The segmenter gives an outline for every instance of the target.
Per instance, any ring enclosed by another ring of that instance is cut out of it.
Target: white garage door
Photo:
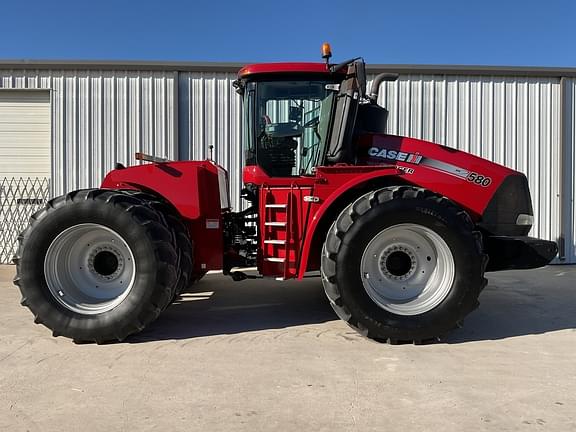
[[[24,229],[31,214],[38,210],[48,198],[50,191],[50,95],[48,91],[0,90],[0,263],[9,263],[16,248],[16,238],[19,232]]]
[[[0,177],[49,177],[50,173],[50,100],[49,93],[44,91],[0,90]]]

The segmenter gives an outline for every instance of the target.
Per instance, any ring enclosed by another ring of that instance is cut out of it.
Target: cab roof
[[[315,73],[330,74],[330,71],[325,63],[301,62],[291,62],[289,63],[263,63],[247,65],[242,68],[238,73],[238,78],[247,78],[253,75],[264,74],[287,73]]]

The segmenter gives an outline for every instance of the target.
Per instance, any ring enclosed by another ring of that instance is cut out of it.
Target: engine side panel
[[[110,171],[102,183],[101,188],[120,189],[136,189],[152,193],[165,199],[173,205],[187,223],[194,246],[194,266],[197,271],[209,270],[222,268],[223,246],[223,226],[218,173],[219,167],[211,162],[183,161],[174,162],[146,164]]]
[[[449,198],[467,210],[473,219],[478,221],[498,188],[508,176],[522,174],[508,168],[470,154],[444,146],[411,138],[387,135],[370,134],[360,136],[357,148],[358,163],[365,165],[388,163],[392,163],[405,172],[405,180],[415,185],[426,188]]]

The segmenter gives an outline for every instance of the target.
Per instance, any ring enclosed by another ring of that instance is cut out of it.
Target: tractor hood
[[[459,150],[425,141],[412,138],[380,134],[364,134],[359,137],[357,148],[357,159],[359,164],[367,165],[382,164],[393,164],[403,171],[406,182],[426,188],[448,197],[466,209],[477,223],[492,234],[503,235],[526,235],[531,227],[533,213],[527,179],[523,174],[501,165]]]

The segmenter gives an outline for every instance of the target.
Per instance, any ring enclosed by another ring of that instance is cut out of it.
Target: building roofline
[[[372,73],[387,72],[393,72],[402,74],[461,75],[503,76],[561,77],[576,77],[576,68],[561,67],[521,66],[497,66],[475,65],[416,65],[394,64],[387,65],[379,64],[367,65],[367,71]]]
[[[163,71],[226,72],[236,72],[245,65],[244,63],[222,62],[193,62],[159,61],[95,60],[31,60],[25,59],[9,60],[4,60],[0,59],[0,69],[37,69],[44,70],[48,69],[55,70],[118,70]]]
[[[29,60],[25,59],[5,60],[0,59],[0,69],[69,70],[124,70],[191,72],[221,72],[236,73],[243,67],[252,62],[199,62],[165,61],[83,60]],[[576,68],[564,67],[514,66],[455,65],[421,65],[399,64],[367,64],[367,73],[392,72],[403,74],[459,75],[508,76],[559,77],[576,77]]]

